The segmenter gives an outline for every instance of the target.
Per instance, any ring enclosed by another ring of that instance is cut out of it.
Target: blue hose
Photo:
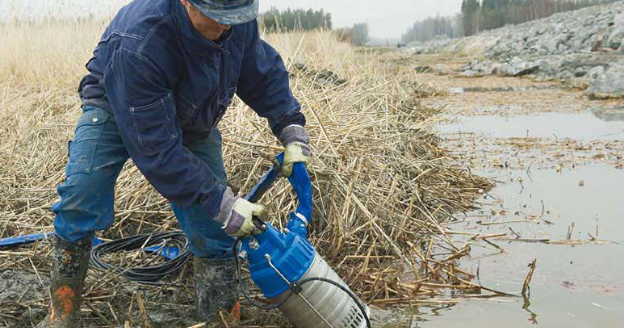
[[[54,232],[48,232],[44,233],[32,234],[2,239],[0,239],[0,248],[14,246],[24,245],[33,243],[38,241],[43,240],[54,238],[55,234]],[[163,247],[155,246],[144,248],[145,252],[151,253],[158,252],[159,255],[162,256],[168,260],[172,260],[176,258],[179,254],[179,247],[169,246]],[[93,242],[93,246],[97,246],[104,243],[104,241],[94,236]]]

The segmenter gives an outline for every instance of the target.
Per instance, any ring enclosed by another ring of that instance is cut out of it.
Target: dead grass
[[[378,305],[407,304],[429,297],[448,296],[448,290],[479,291],[479,287],[470,282],[472,276],[453,265],[456,259],[467,254],[467,248],[455,246],[442,225],[455,213],[473,208],[474,199],[491,186],[489,182],[449,164],[436,136],[427,129],[439,120],[437,113],[422,106],[418,99],[431,93],[431,86],[423,84],[411,67],[385,61],[383,55],[357,52],[349,45],[337,42],[329,32],[268,35],[266,39],[280,51],[292,74],[291,84],[307,118],[315,160],[310,169],[314,186],[314,222],[312,241],[323,255],[364,300]],[[49,22],[44,24],[3,25],[0,31],[0,181],[0,237],[51,231],[53,219],[50,207],[58,199],[54,187],[63,179],[67,153],[67,141],[71,139],[81,108],[75,88],[85,72],[84,66],[103,28],[103,23]],[[87,291],[86,326],[107,326],[112,322],[138,324],[145,319],[145,310],[155,320],[164,316],[166,306],[177,306],[171,317],[183,317],[192,310],[189,297],[191,285],[188,266],[171,284],[163,288],[141,287],[91,270]],[[267,159],[281,150],[266,123],[237,99],[220,125],[224,136],[224,154],[230,182],[246,193],[270,164]],[[177,229],[177,224],[166,200],[157,194],[129,162],[117,182],[116,224],[101,235],[109,239],[143,232]],[[0,270],[24,270],[45,276],[48,245],[43,243],[0,253]],[[19,303],[1,307],[0,317],[19,326],[34,323],[45,309],[46,299],[22,299]],[[275,224],[281,227],[294,207],[293,194],[283,180],[261,201],[269,206]],[[33,315],[14,318],[24,306],[41,310]],[[327,70],[347,83],[340,83],[328,77]],[[446,250],[447,255],[436,257],[434,249]],[[272,313],[258,322],[276,321]]]

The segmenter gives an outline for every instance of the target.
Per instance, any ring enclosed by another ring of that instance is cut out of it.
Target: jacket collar
[[[218,42],[212,41],[205,38],[198,32],[194,28],[186,11],[179,0],[173,0],[172,11],[174,23],[177,25],[180,37],[185,48],[189,51],[202,56],[205,56],[215,51],[221,51],[228,52],[223,48],[234,32],[234,25],[230,30],[225,32]]]

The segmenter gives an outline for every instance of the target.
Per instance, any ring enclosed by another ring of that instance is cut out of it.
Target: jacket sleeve
[[[300,111],[301,106],[294,97],[289,85],[289,75],[281,57],[276,50],[259,37],[257,22],[253,21],[248,27],[240,77],[238,83],[238,96],[257,113],[262,117],[267,118],[274,135],[279,136],[283,128],[292,124],[305,125],[305,117]]]
[[[200,205],[209,218],[215,218],[218,213],[222,197],[226,187],[217,181],[209,167],[182,145],[182,134],[181,127],[176,115],[174,97],[163,72],[149,59],[129,50],[117,49],[113,55],[104,76],[106,92],[123,141],[133,161],[149,182],[167,199],[184,207]]]

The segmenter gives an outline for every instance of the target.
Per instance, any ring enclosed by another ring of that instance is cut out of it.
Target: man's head
[[[231,25],[242,24],[251,21],[257,17],[258,9],[258,0],[180,0],[182,4],[186,9],[190,19],[194,27],[201,35],[210,40],[217,40],[225,31],[230,29]]]

